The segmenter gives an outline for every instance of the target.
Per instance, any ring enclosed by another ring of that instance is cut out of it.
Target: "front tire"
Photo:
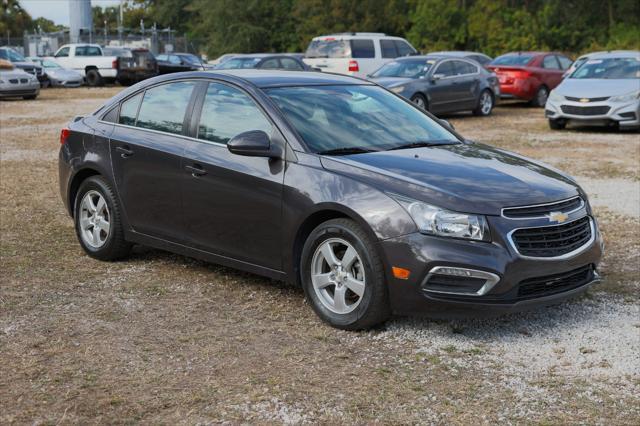
[[[364,230],[353,221],[348,219],[334,219],[321,224],[312,231],[304,245],[301,258],[302,283],[307,299],[318,316],[333,327],[348,330],[368,329],[386,321],[390,315],[388,296],[382,260],[376,251],[374,242]]]
[[[548,121],[550,129],[555,130],[561,130],[565,129],[566,125],[566,122],[562,120],[558,120],[550,119]]]
[[[424,95],[417,93],[412,96],[410,100],[412,102],[419,107],[424,110],[428,110],[428,104],[426,99]]]
[[[26,100],[35,100],[37,97],[37,95],[26,95],[28,96],[23,96],[23,99]]]
[[[476,108],[473,110],[473,114],[477,116],[490,116],[494,107],[494,99],[493,95],[490,91],[485,89],[479,96]]]
[[[92,176],[82,183],[76,195],[74,206],[74,220],[76,233],[81,246],[88,255],[99,260],[111,261],[125,257],[129,254],[131,246],[124,238],[124,231],[121,219],[121,212],[119,204],[111,187],[107,180],[100,176]]]

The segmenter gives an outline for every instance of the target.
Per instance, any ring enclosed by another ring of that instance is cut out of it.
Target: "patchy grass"
[[[328,328],[318,321],[298,288],[242,272],[139,246],[127,261],[106,264],[83,255],[58,195],[57,158],[59,128],[75,115],[90,112],[119,88],[45,90],[37,101],[0,101],[0,423],[249,423],[478,423],[634,423],[638,417],[637,378],[628,378],[637,388],[621,387],[616,378],[546,376],[529,379],[505,374],[499,364],[483,363],[491,349],[491,341],[480,341],[469,349],[445,344],[432,354],[423,353],[412,339],[390,339],[384,330],[352,334]],[[540,110],[510,105],[498,108],[494,117],[484,119],[467,116],[451,117],[459,131],[470,137],[565,167],[570,172],[637,179],[640,159],[637,136],[593,131],[549,132]],[[638,274],[638,220],[599,210],[600,223],[607,245],[602,292],[622,294],[637,304]],[[462,335],[466,330],[454,322],[448,329],[452,335]]]

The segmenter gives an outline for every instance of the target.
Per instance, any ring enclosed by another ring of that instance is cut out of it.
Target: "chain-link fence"
[[[196,54],[200,53],[199,49],[200,43],[184,34],[180,35],[172,30],[152,30],[146,32],[113,34],[114,33],[81,33],[77,40],[72,40],[68,31],[62,31],[50,33],[25,34],[23,38],[14,38],[7,40],[7,44],[15,48],[26,56],[51,56],[63,45],[73,42],[98,44],[102,46],[120,46],[134,48],[147,48],[154,54],[174,52],[187,52]]]

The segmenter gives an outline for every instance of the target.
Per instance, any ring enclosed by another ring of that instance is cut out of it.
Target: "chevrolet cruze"
[[[192,72],[156,77],[126,89],[90,115],[73,119],[60,135],[59,177],[62,199],[75,223],[78,239],[85,252],[96,259],[111,260],[126,257],[133,243],[151,246],[302,285],[311,306],[325,322],[343,329],[366,329],[384,321],[392,314],[461,314],[508,311],[553,303],[581,292],[598,280],[597,266],[602,254],[601,238],[586,195],[571,177],[523,157],[464,139],[444,122],[380,86],[356,78],[321,73],[243,70],[220,72]]]

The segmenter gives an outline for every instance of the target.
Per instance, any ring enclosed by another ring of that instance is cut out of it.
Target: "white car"
[[[354,76],[363,78],[379,68],[386,63],[398,57],[418,54],[417,50],[407,41],[403,38],[390,36],[382,33],[343,33],[321,36],[313,38],[308,47],[303,61],[312,67],[317,68],[324,72],[330,72]]]
[[[593,54],[557,87],[550,94],[545,107],[545,114],[549,121],[550,128],[556,130],[562,129],[571,122],[581,125],[598,126],[612,126],[622,128],[640,128],[640,52],[634,52]]]
[[[49,58],[33,57],[28,57],[29,60],[43,67],[52,87],[80,87],[84,81],[84,77],[77,71],[61,67],[58,63]]]
[[[118,71],[117,56],[104,56],[102,49],[99,45],[91,44],[69,44],[63,46],[55,53],[53,58],[61,67],[78,71],[85,77],[86,81],[89,86],[98,86],[103,85],[105,81],[113,83],[116,79]]]
[[[16,68],[11,62],[0,59],[0,98],[21,97],[26,100],[36,99],[40,90],[40,84],[38,80],[34,75],[30,74],[19,68]]]

